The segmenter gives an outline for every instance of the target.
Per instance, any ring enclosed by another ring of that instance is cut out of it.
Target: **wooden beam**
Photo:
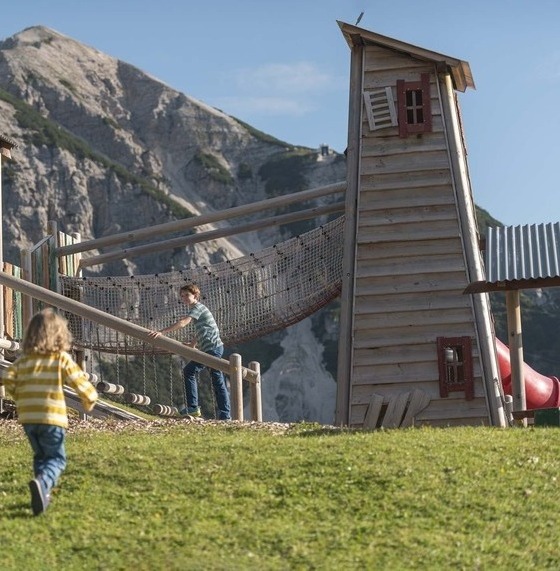
[[[307,219],[344,210],[344,202],[333,204],[264,219],[234,227],[230,226],[163,241],[101,254],[80,260],[79,269],[105,263],[119,259],[129,259],[133,257],[185,246],[210,240],[257,230],[262,228],[284,224]]]
[[[147,239],[167,233],[172,233],[206,224],[229,219],[250,214],[271,208],[284,206],[296,202],[301,202],[336,193],[345,191],[347,182],[340,182],[329,185],[261,201],[199,216],[170,222],[129,232],[108,236],[58,248],[56,252],[57,257],[92,250],[123,243]]]
[[[335,424],[348,426],[351,415],[351,380],[353,361],[353,324],[356,263],[357,220],[358,214],[358,199],[360,191],[360,175],[361,131],[363,107],[362,98],[364,55],[364,49],[360,46],[354,46],[351,51],[350,84],[348,127],[347,170],[347,189],[345,197],[345,222],[343,244],[343,270],[340,317],[337,375],[337,391],[335,415]]]

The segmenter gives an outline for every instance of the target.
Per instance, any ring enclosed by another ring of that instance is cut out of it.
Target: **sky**
[[[266,133],[291,144],[316,148],[325,143],[342,153],[347,146],[350,51],[336,21],[355,24],[363,11],[359,27],[468,62],[477,88],[458,93],[467,146],[469,171],[475,203],[505,225],[541,224],[560,221],[560,192],[556,167],[560,165],[560,0],[389,0],[95,0],[12,0],[0,10],[0,39],[5,39],[29,27],[42,24],[111,56],[130,63],[185,94],[221,110]]]

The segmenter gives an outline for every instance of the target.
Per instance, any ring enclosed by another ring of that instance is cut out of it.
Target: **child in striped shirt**
[[[196,340],[187,344],[215,357],[222,358],[224,347],[217,324],[210,310],[200,302],[200,288],[195,284],[186,284],[180,288],[179,294],[181,299],[188,307],[184,317],[180,319],[175,323],[159,331],[153,331],[149,334],[152,338],[181,329],[194,321]],[[195,361],[189,361],[183,369],[183,376],[186,394],[187,406],[180,411],[181,415],[200,417],[201,413],[198,400],[198,393],[197,376],[205,366]],[[208,367],[210,374],[218,411],[218,420],[231,420],[230,399],[224,376],[222,371]]]
[[[12,364],[4,375],[3,383],[15,401],[19,419],[33,451],[33,464],[34,478],[29,483],[33,515],[38,515],[46,510],[50,501],[50,494],[66,466],[65,440],[68,421],[63,385],[73,388],[81,398],[84,410],[89,413],[93,408],[98,396],[86,373],[75,363],[68,352],[71,348],[72,338],[66,319],[50,308],[46,308],[33,316],[23,338],[21,356]]]

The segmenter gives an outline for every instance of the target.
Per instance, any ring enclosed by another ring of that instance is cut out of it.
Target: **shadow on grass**
[[[5,506],[0,512],[0,520],[27,519],[34,518],[33,514],[30,507],[29,503],[19,502],[11,505]]]

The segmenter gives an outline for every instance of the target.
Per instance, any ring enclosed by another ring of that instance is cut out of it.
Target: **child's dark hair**
[[[69,351],[72,344],[72,335],[68,328],[68,323],[66,319],[52,308],[45,308],[33,316],[26,330],[22,343],[22,349],[24,353],[40,353],[44,354],[63,351]]]

